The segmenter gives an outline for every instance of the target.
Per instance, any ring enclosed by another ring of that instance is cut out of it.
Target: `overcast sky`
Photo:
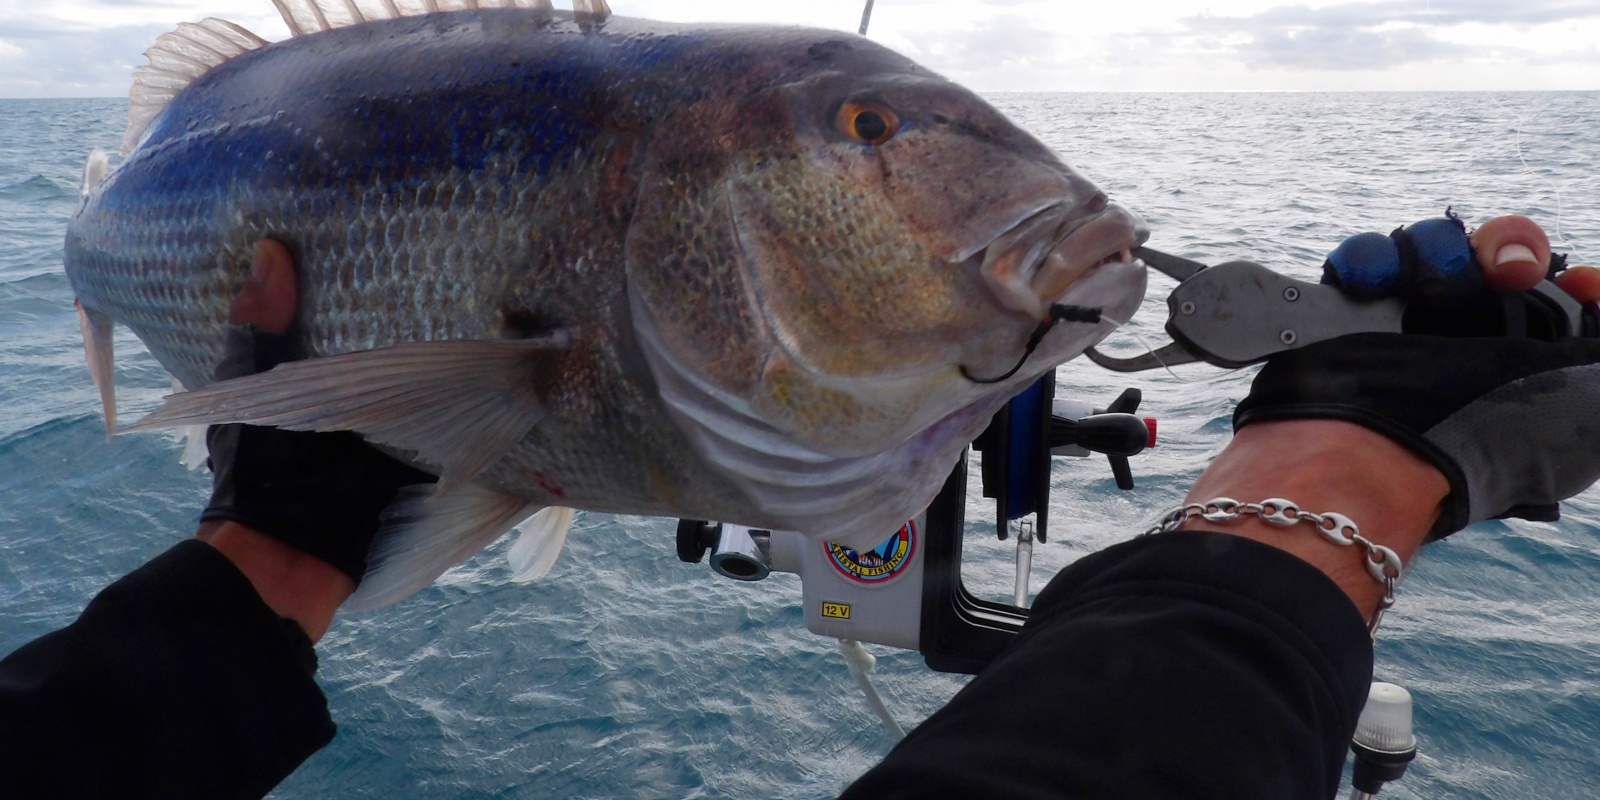
[[[977,90],[1502,90],[1600,89],[1600,0],[1387,0],[1290,4],[1269,0],[1213,0],[1209,3],[1166,0],[877,0],[869,35],[953,79]],[[213,16],[236,21],[272,40],[287,36],[269,0],[0,0],[0,97],[105,97],[126,95],[132,70],[154,39],[178,23]],[[863,0],[610,0],[617,14],[680,21],[751,21],[856,30]]]

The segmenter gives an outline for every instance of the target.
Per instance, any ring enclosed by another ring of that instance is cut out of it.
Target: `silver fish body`
[[[977,97],[853,34],[791,28],[679,26],[540,10],[484,9],[366,22],[250,49],[203,73],[167,104],[126,160],[91,189],[66,235],[66,270],[92,328],[125,323],[190,391],[147,424],[247,421],[304,429],[351,429],[507,506],[497,530],[546,506],[734,521],[864,545],[880,540],[929,501],[961,450],[1010,394],[1100,339],[1143,297],[1144,268],[1124,253],[1144,237],[1141,224]],[[297,258],[300,292],[297,333],[311,359],[250,378],[211,385],[229,302],[247,276],[253,241],[281,240]],[[1104,323],[1057,325],[1013,378],[987,385],[968,378],[1008,371],[1052,302],[1102,308]],[[459,561],[493,536],[477,523],[455,554]]]

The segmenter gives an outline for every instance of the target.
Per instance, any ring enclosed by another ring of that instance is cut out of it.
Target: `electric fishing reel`
[[[833,543],[813,541],[796,532],[764,530],[703,520],[679,520],[676,553],[684,562],[699,563],[709,554],[713,571],[741,582],[762,580],[775,570],[801,576],[805,619],[812,633],[921,651],[930,669],[974,674],[992,660],[1027,619],[1026,580],[1033,540],[1046,541],[1052,457],[1085,457],[1098,453],[1108,458],[1119,489],[1134,488],[1128,458],[1155,444],[1156,421],[1135,416],[1142,394],[1130,387],[1103,410],[1085,401],[1056,399],[1054,375],[1046,375],[1007,403],[971,447],[982,454],[982,494],[996,502],[996,533],[1006,540],[1016,526],[1019,549],[1019,588],[1013,605],[979,599],[967,590],[961,579],[962,538],[968,533],[965,517],[969,459],[965,453],[928,509],[869,551],[856,551]]]
[[[1015,527],[1018,549],[1017,585],[1011,605],[978,598],[967,589],[961,577],[962,542],[965,536],[968,460],[965,455],[925,513],[927,552],[921,600],[922,615],[918,648],[930,668],[939,671],[973,674],[985,667],[1005,646],[1026,620],[1032,541],[1048,541],[1050,478],[1053,457],[1107,456],[1118,489],[1131,490],[1134,484],[1129,458],[1156,444],[1157,420],[1135,416],[1143,396],[1138,388],[1127,388],[1103,410],[1084,400],[1055,398],[1055,376],[1049,373],[1007,402],[971,447],[983,455],[979,473],[983,497],[995,501],[995,533],[1001,541],[1010,538]]]

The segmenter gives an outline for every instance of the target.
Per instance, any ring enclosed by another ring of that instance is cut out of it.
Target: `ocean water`
[[[321,646],[323,678],[341,734],[276,790],[277,798],[823,798],[835,793],[891,747],[829,641],[804,630],[797,579],[780,575],[756,584],[733,583],[674,558],[671,520],[580,514],[565,555],[545,581],[511,584],[500,544],[398,607],[339,619]],[[1527,213],[1562,235],[1558,248],[1600,265],[1600,93],[1450,94],[997,94],[990,100],[1151,222],[1153,247],[1212,263],[1244,257],[1308,279],[1341,237],[1434,216],[1450,205],[1471,221],[1506,212]],[[75,207],[84,154],[118,145],[126,108],[123,100],[0,101],[0,655],[71,620],[95,591],[190,533],[209,480],[178,465],[176,445],[160,434],[106,440],[60,261],[62,232]],[[1600,497],[1591,492],[1568,503],[1560,525],[1487,522],[1427,550],[1414,564],[1380,636],[1377,672],[1415,695],[1421,756],[1386,798],[1579,798],[1600,795]],[[1138,490],[1118,492],[1102,460],[1058,460],[1052,479],[1052,541],[1035,549],[1035,591],[1063,564],[1132,535],[1176,500],[1229,436],[1229,413],[1253,374],[1195,365],[1126,377],[1076,362],[1060,369],[1061,394],[1106,402],[1126,385],[1144,389],[1144,413],[1160,418],[1161,445],[1134,460]],[[938,708],[965,679],[928,671],[917,654],[877,647],[877,682],[889,706],[908,728]],[[153,406],[169,385],[161,369],[125,330],[117,338],[120,406],[127,419]],[[1010,596],[1012,550],[994,539],[975,497],[966,579],[995,599]],[[1106,349],[1125,356],[1161,342],[1167,281],[1156,275],[1143,311]]]

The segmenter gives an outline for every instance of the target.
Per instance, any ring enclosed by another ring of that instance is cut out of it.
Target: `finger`
[[[1571,268],[1554,278],[1556,284],[1579,302],[1585,304],[1600,303],[1600,268],[1583,266]]]
[[[234,324],[249,324],[266,333],[279,334],[286,332],[293,322],[297,309],[298,294],[297,279],[292,256],[282,243],[271,239],[261,239],[252,247],[252,261],[250,273],[230,307],[229,321]]]
[[[1531,288],[1546,277],[1550,255],[1549,239],[1538,224],[1523,216],[1502,216],[1487,221],[1472,234],[1471,241],[1484,272],[1485,280],[1491,287],[1505,291],[1524,291]]]

